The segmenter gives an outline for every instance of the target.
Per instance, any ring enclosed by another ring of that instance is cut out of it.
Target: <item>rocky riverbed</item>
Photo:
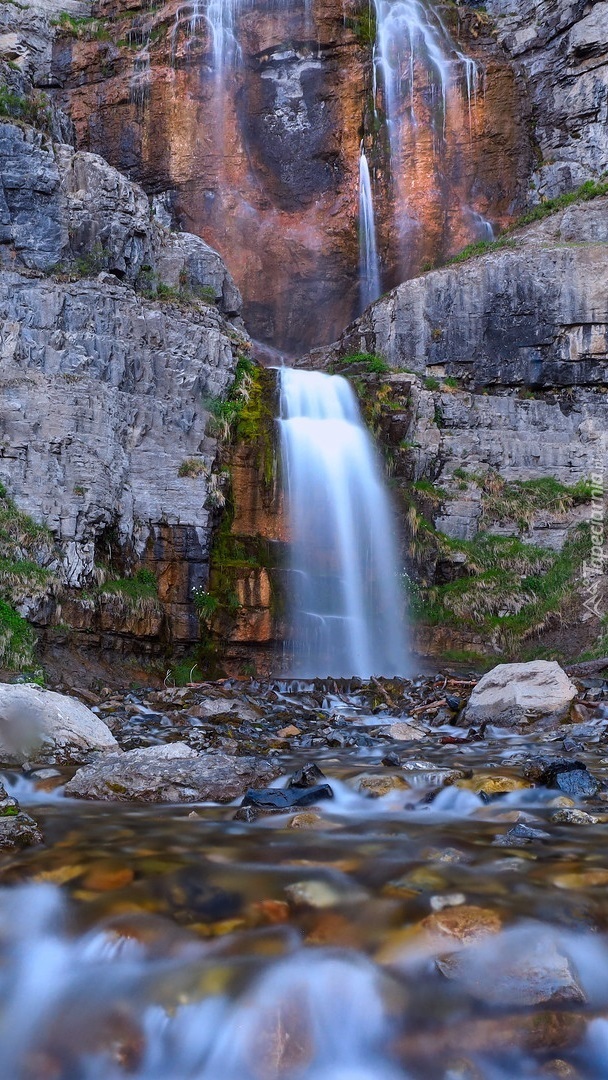
[[[96,720],[117,740],[96,750],[45,739],[43,757],[4,767],[3,843],[0,907],[1,999],[9,1022],[0,1034],[0,1049],[16,1080],[82,1077],[263,1080],[440,1078],[447,1080],[604,1076],[608,1067],[608,855],[608,683],[597,677],[569,680],[557,665],[541,663],[497,668],[476,685],[475,676],[438,676],[402,681],[288,683],[245,681],[88,696]],[[507,711],[495,712],[498,685]]]

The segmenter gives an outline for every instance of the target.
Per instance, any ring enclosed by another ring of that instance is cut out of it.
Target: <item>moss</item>
[[[329,366],[331,371],[339,371],[344,366],[357,365],[372,374],[385,374],[391,371],[389,364],[381,357],[375,354],[363,352],[359,352],[342,357],[339,361]]]
[[[440,382],[436,377],[430,376],[424,379],[424,386],[426,390],[433,391],[440,389]]]
[[[154,614],[160,611],[160,604],[158,598],[158,586],[156,578],[153,572],[146,568],[139,568],[134,575],[107,580],[94,591],[98,601],[103,602],[104,598],[115,596],[120,597],[131,613],[141,617]]]
[[[29,624],[5,600],[0,599],[0,666],[10,671],[20,671],[34,664],[34,653],[35,639],[33,631]]]

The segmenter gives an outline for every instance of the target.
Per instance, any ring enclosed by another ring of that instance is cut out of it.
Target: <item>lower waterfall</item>
[[[285,368],[280,371],[280,423],[285,492],[288,506],[291,558],[289,571],[292,641],[291,673],[303,677],[327,676],[348,677],[407,675],[408,659],[405,628],[405,594],[400,580],[394,521],[373,443],[362,421],[355,395],[346,378]]]

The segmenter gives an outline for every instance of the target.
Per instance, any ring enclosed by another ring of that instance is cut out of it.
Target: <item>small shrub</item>
[[[424,381],[424,386],[426,390],[433,391],[440,389],[440,382],[436,377],[432,376],[427,376]]]
[[[185,477],[194,478],[208,475],[209,470],[204,460],[191,458],[183,461],[178,468],[178,476],[181,478]]]
[[[198,613],[200,618],[204,621],[210,620],[219,607],[220,603],[217,597],[201,587],[199,588],[194,588],[192,594],[193,603]]]

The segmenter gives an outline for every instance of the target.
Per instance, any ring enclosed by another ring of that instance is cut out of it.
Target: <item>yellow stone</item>
[[[500,794],[533,787],[530,781],[508,775],[478,774],[471,778],[457,780],[455,786],[466,789],[478,794],[483,793],[487,795]]]

